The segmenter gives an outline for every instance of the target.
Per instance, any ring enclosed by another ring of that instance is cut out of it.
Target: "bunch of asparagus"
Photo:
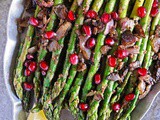
[[[71,1],[55,0],[39,0],[30,2],[26,9],[34,9],[34,16],[29,17],[25,39],[21,43],[18,55],[17,64],[15,70],[13,83],[17,97],[22,100],[24,109],[27,111],[32,110],[44,110],[47,118],[50,120],[60,120],[62,108],[70,111],[74,119],[83,120],[105,120],[110,118],[112,112],[115,114],[113,119],[120,119],[124,120],[131,119],[131,114],[140,99],[144,98],[149,92],[153,84],[159,76],[153,76],[150,71],[150,66],[154,67],[156,63],[152,63],[153,59],[152,56],[158,56],[160,53],[158,40],[160,39],[160,35],[158,31],[160,30],[160,21],[159,2],[156,0],[75,0]]]

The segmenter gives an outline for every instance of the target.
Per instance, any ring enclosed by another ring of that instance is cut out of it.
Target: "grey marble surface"
[[[6,30],[7,16],[10,4],[11,4],[11,0],[0,0],[0,46],[1,44],[0,51],[0,120],[12,120],[12,104],[6,90],[6,88],[4,84],[3,73],[3,57],[4,51],[6,40]],[[158,95],[158,96],[154,102],[154,103],[149,111],[143,119],[144,120],[160,120],[160,95]],[[132,119],[134,120],[134,118]]]

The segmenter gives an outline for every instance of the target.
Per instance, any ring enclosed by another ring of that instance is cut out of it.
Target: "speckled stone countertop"
[[[8,95],[6,89],[4,82],[3,75],[3,57],[4,51],[6,40],[6,28],[7,18],[9,7],[11,3],[12,0],[0,0],[0,46],[1,44],[0,51],[0,120],[12,120],[12,104]],[[158,96],[154,102],[151,108],[144,118],[142,119],[145,120],[160,120],[160,95],[158,95]],[[134,118],[132,119],[134,120]]]

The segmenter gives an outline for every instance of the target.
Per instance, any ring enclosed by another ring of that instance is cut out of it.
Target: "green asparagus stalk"
[[[147,14],[146,17],[141,20],[141,25],[142,23],[143,29],[147,29],[143,27],[146,26],[146,25],[143,24],[147,24],[148,25],[150,22],[150,13],[152,6],[153,0],[151,1],[147,1],[145,2],[145,6],[147,10]],[[132,76],[130,82],[128,86],[128,91],[127,89],[128,93],[133,91],[133,89],[135,85],[135,83],[137,79],[137,77]],[[143,38],[141,47],[144,48],[144,47],[148,41],[148,39],[145,39],[145,42]],[[116,117],[116,119],[118,119],[123,111],[123,107],[119,112]],[[142,65],[142,61],[141,57],[139,57],[137,58],[141,63]],[[143,59],[145,57],[143,56],[142,56]],[[141,50],[143,50],[142,48]],[[149,4],[151,5],[148,5]]]
[[[129,83],[127,87],[128,87],[126,94],[132,93],[136,84],[135,85],[138,75],[136,71],[134,71],[132,76],[130,76],[130,78]],[[150,31],[147,31],[146,36],[142,41],[142,42],[141,48],[143,49],[140,49],[140,54],[139,55],[141,55],[141,53],[145,51],[146,49],[146,45],[147,47],[146,43],[148,42],[144,43],[143,41],[145,41],[143,40],[148,41],[148,36],[149,38],[148,34],[150,34],[148,32]],[[143,61],[142,62],[143,58],[142,60],[143,56],[143,55],[139,58],[136,59],[140,62],[140,66],[141,65]]]
[[[56,104],[54,104],[54,109],[55,107],[53,114],[55,120],[59,119],[60,113],[62,107],[62,103],[64,100],[64,99],[70,88],[72,83],[73,83],[74,78],[72,77],[75,77],[76,73],[75,75],[77,67],[76,66],[72,66],[70,71],[70,75],[69,76],[66,84],[65,85],[65,86],[57,100]],[[77,86],[79,84],[78,81],[78,80],[82,81],[83,80],[84,72],[80,72],[83,73],[78,75],[80,76],[77,77],[75,81],[76,85],[74,83],[74,86]],[[76,97],[78,97],[77,95]]]
[[[152,57],[150,57],[152,52],[152,48],[151,45],[148,45],[152,43],[151,42],[149,39],[147,47],[147,52],[144,59],[145,62],[143,62],[143,65],[145,68],[148,67],[148,63],[150,59],[148,59]],[[158,13],[158,14],[155,19],[153,19],[153,20],[150,32],[150,36],[154,34],[154,31],[158,21],[158,19],[156,19],[156,18],[160,18],[160,13]]]
[[[94,65],[91,66],[89,71],[88,74],[88,75],[85,82],[84,86],[82,90],[82,95],[81,99],[82,97],[82,102],[85,102],[87,97],[87,95],[92,86],[92,81],[93,77],[97,71],[99,67],[99,63],[101,58],[101,54],[102,55],[100,51],[101,48],[104,43],[105,37],[106,37],[103,32],[99,33],[97,39],[97,43],[95,47],[94,62],[95,60]],[[108,13],[112,12],[113,9],[115,4],[116,0],[112,0],[114,1],[111,1],[106,4],[108,4],[107,6],[109,7],[105,7],[105,12],[109,12]]]
[[[77,114],[79,109],[78,110],[79,98],[79,94],[80,88],[82,84],[84,78],[83,78],[86,72],[87,71],[82,71],[84,72],[80,72],[77,77],[75,81],[73,86],[70,91],[69,106],[71,112],[74,117],[76,117]]]
[[[76,71],[75,66],[72,66],[71,70],[69,71],[73,74],[70,74],[70,77],[69,77],[65,86],[67,85],[68,86],[67,82],[68,84],[68,81],[73,81],[74,78],[77,72]],[[103,2],[103,0],[99,1],[97,4],[97,1],[94,1],[92,9],[97,12],[98,12],[101,7],[101,6]],[[85,71],[79,73],[77,79],[76,77],[76,82],[75,83],[77,84],[78,81],[82,82],[83,81],[83,77],[85,73]],[[58,116],[60,112],[61,108],[59,105],[54,111],[54,116],[53,114],[55,120],[57,118],[60,116]],[[58,102],[59,104],[58,105],[62,103],[64,101],[59,102],[59,99]],[[62,99],[64,98],[60,95],[60,98],[62,98],[61,100],[64,100]],[[65,87],[62,91],[62,92],[66,90]],[[76,85],[74,85],[75,87],[76,88],[77,88]],[[62,95],[65,97],[65,94]],[[79,84],[79,88],[80,90],[80,86]],[[79,92],[78,90],[77,93]],[[75,69],[72,69],[73,68]]]
[[[73,53],[75,49],[75,45],[77,37],[76,33],[75,32],[76,30],[80,28],[83,23],[84,19],[83,10],[89,11],[88,10],[89,8],[92,1],[93,0],[84,0],[83,3],[82,7],[80,7],[78,11],[78,15],[79,15],[75,22],[75,24],[72,30],[70,38],[69,43],[67,50],[66,58],[64,64],[62,74],[54,84],[52,91],[51,89],[51,94],[48,98],[44,104],[44,109],[50,113],[53,111],[52,101],[58,96],[64,87],[66,83],[67,75],[68,77],[68,72],[70,68],[71,64],[69,61],[69,55]]]
[[[143,55],[144,51],[146,51],[147,43],[149,40],[148,39],[149,38],[149,35],[147,34],[146,37],[142,39],[142,41],[141,41],[141,47],[140,47],[141,49],[140,49],[140,54],[138,55],[138,57],[137,57],[137,54],[136,57],[133,58],[135,62],[136,59],[137,58],[138,61],[140,61],[140,64],[142,64],[143,61],[144,55]],[[142,27],[145,22],[142,22],[145,21],[144,19],[146,18],[142,19],[143,21],[141,22],[142,25]],[[132,84],[129,84],[128,88],[130,89],[132,88],[130,85],[132,85]],[[146,29],[147,30],[148,28],[144,26],[143,28],[144,30]],[[150,19],[149,15],[150,13],[148,13],[148,19]],[[134,74],[131,78],[132,79],[133,76],[133,81],[135,78],[134,78]],[[131,72],[129,73],[128,79],[131,74]],[[130,80],[130,83],[132,80]],[[133,61],[132,59],[131,61]],[[150,20],[147,20],[150,21]],[[149,24],[149,21],[148,24]],[[147,3],[146,4],[147,5]],[[127,81],[129,81],[127,80]],[[148,2],[149,3],[149,2]],[[151,6],[150,6],[151,7]],[[147,21],[146,21],[147,22]],[[147,23],[146,23],[147,24]],[[145,27],[145,28],[144,27]],[[148,53],[148,52],[147,52]]]
[[[20,47],[20,51],[22,51],[18,53],[21,55],[19,55],[19,56],[17,65],[15,70],[15,74],[13,82],[14,87],[17,95],[19,99],[22,99],[23,97],[23,92],[22,83],[23,83],[25,79],[21,79],[23,78],[23,64],[26,58],[26,56],[28,52],[28,48],[29,48],[32,41],[33,36],[34,32],[34,28],[31,24],[30,26],[29,24],[26,36],[24,42],[23,46]],[[41,8],[37,5],[36,8],[34,16],[36,18]],[[20,54],[20,53],[24,53],[22,54]]]
[[[123,83],[117,88],[116,95],[114,95],[112,99],[112,103],[117,102],[120,98],[121,94],[123,91],[125,87],[128,82],[128,78],[129,79],[132,72],[128,72],[125,78]],[[143,1],[143,2],[138,0],[137,0],[133,9],[133,11],[130,17],[136,19],[136,20],[140,19],[136,16],[137,13],[136,11],[138,7],[136,6],[142,6],[143,4],[144,0]],[[136,61],[137,57],[137,55],[133,55],[135,56],[129,61],[133,62]],[[146,26],[142,23],[146,23],[145,22],[141,22],[141,24],[143,28],[144,32],[146,30]],[[136,43],[139,47],[141,45],[142,41],[141,39]],[[143,47],[144,48],[140,50],[142,50],[145,48]],[[135,14],[135,16],[133,15],[134,14]],[[145,37],[144,39],[146,39]]]
[[[97,116],[98,108],[99,104],[101,100],[99,101],[93,99],[90,105],[90,109],[88,111],[87,118],[90,119],[96,119],[99,117]],[[114,68],[112,68],[108,66],[106,66],[104,75],[105,77],[104,76],[102,82],[97,88],[97,93],[103,94],[108,82],[107,82],[105,78],[110,74],[110,71]],[[110,13],[114,8],[116,1],[117,0],[112,1],[114,0],[111,1],[111,0],[107,3],[106,8],[106,12]],[[114,54],[113,53],[117,47],[117,45],[113,47],[116,47],[114,48],[113,49],[110,53],[110,54]],[[124,4],[120,4],[120,9],[123,5]],[[127,12],[121,12],[121,14],[125,13],[124,14]],[[122,17],[123,17],[123,15],[119,15]],[[107,9],[108,8],[110,9]]]
[[[35,72],[35,76],[33,80],[35,86],[34,87],[35,100],[38,101],[40,93],[40,68],[38,67]],[[51,31],[53,29],[54,23],[57,18],[56,14],[54,13],[54,9],[53,7],[50,15],[50,21],[47,26],[46,31]],[[45,57],[47,53],[46,47],[44,47],[41,45],[39,50],[38,53],[37,63],[38,63],[43,60],[44,60]],[[54,5],[62,4],[63,2],[63,0],[55,0],[54,3]]]
[[[130,16],[130,17],[135,19],[138,20],[139,18],[139,16],[137,14],[137,9],[143,5],[144,1],[145,0],[136,0],[135,5],[134,3],[134,7]]]
[[[122,116],[120,119],[122,120],[128,118],[126,117],[130,116],[131,112],[135,109],[138,99],[140,93],[138,87],[136,87],[135,93],[135,97],[136,96],[134,100],[132,101],[131,102],[129,106],[130,106]],[[151,30],[151,36],[153,34],[153,30],[154,31],[157,24],[160,24],[160,15],[159,17],[160,12],[153,20]],[[145,58],[143,62],[144,64],[143,63],[143,68],[149,69],[147,68],[149,68],[148,64],[150,64],[149,61],[150,60],[145,61]],[[152,51],[148,50],[146,55],[145,56],[146,60],[147,59],[152,59],[152,56],[150,55],[148,54]],[[151,46],[149,41],[147,46]],[[150,57],[147,56],[149,55]]]
[[[49,118],[53,117],[55,115],[52,115],[53,111],[53,109],[55,109],[56,107],[55,113],[57,112],[58,113],[61,109],[60,105],[58,108],[56,108],[57,103],[55,106],[51,106],[53,105],[51,104],[48,105],[47,101],[50,97],[50,94],[52,93],[49,92],[50,84],[51,81],[54,76],[54,73],[56,69],[58,63],[56,62],[59,58],[62,50],[63,49],[64,39],[63,37],[62,39],[57,42],[61,45],[61,49],[57,50],[56,52],[52,52],[52,58],[56,58],[55,57],[58,59],[54,60],[56,59],[51,59],[50,66],[50,67],[44,80],[43,92],[42,99],[43,101],[41,102],[44,102],[44,106],[43,106],[46,111],[47,109],[46,114],[46,116]],[[63,102],[63,98],[64,98],[66,94],[68,89],[72,83],[72,78],[71,81],[70,79],[62,92],[63,94],[64,92],[63,96],[61,95],[60,99],[62,100],[58,101],[58,104],[61,104]],[[70,9],[71,11],[76,12],[76,11],[78,7],[78,5],[77,0],[74,0]],[[76,69],[75,68],[77,67],[73,66],[72,69],[73,70],[72,73],[70,73],[73,77],[77,74],[75,74]]]
[[[66,95],[68,92],[72,84],[74,79],[72,79],[72,75],[74,78],[76,74],[75,73],[75,72],[77,68],[76,66],[72,66],[70,73],[70,77],[69,75],[67,82],[64,87],[64,88],[61,92],[61,93],[56,101],[56,102],[53,106],[54,109],[53,114],[53,119],[55,120],[59,120],[60,118],[60,112],[62,108],[62,104],[66,96]]]
[[[85,75],[86,69],[85,71],[78,73],[78,77],[76,79],[74,86],[72,87],[70,97],[71,95],[70,100],[69,104],[70,108],[70,109],[74,116],[75,114],[76,116],[76,112],[80,109],[76,108],[78,107],[79,99],[78,94],[79,96],[80,87],[83,81],[84,73]],[[98,12],[101,7],[103,2],[105,2],[103,0],[97,1],[95,0],[93,4],[91,9],[95,11],[96,12]]]
[[[108,119],[110,116],[110,106],[109,102],[114,89],[114,86],[115,82],[113,81],[108,81],[108,86],[105,91],[104,94],[104,100],[102,102],[102,107],[99,112],[99,118],[100,120],[103,119],[101,120]],[[122,18],[126,17],[129,3],[130,1],[128,0],[124,0],[126,1],[120,1],[120,5],[122,6],[119,6],[119,11],[121,11],[120,14],[120,18]],[[103,79],[107,79],[105,78],[110,74],[106,75],[108,74],[104,75]],[[118,45],[118,44],[117,42],[116,49]],[[120,38],[120,33],[119,35],[119,40]],[[122,12],[121,10],[122,8]],[[118,30],[119,32],[119,29]],[[107,70],[107,67],[106,68]]]
[[[77,37],[77,34],[74,32],[78,29],[79,29],[82,24],[83,24],[84,18],[83,12],[85,12],[82,10],[88,11],[90,5],[92,1],[93,0],[84,0],[83,3],[82,8],[79,9],[78,14],[79,15],[77,19],[76,20],[75,25],[72,30],[71,35],[68,46],[67,51],[66,57],[63,68],[62,74],[55,83],[52,90],[51,100],[53,101],[59,94],[62,90],[63,89],[66,82],[66,81],[68,74],[69,69],[71,65],[71,63],[69,61],[69,55],[73,53],[75,49],[75,45]]]
[[[125,114],[124,112],[124,115],[119,119],[122,120],[126,120],[126,119],[134,109],[137,101],[138,99],[139,94],[139,90],[136,88],[135,94],[135,98],[134,99],[131,103],[129,108]]]
[[[50,64],[50,66],[46,76],[44,79],[43,88],[43,92],[42,99],[44,103],[47,99],[50,86],[51,80],[53,79],[55,72],[55,71],[57,67],[58,62],[56,61],[58,61],[62,50],[64,45],[64,39],[66,38],[61,38],[63,39],[58,40],[58,42],[61,47],[61,48],[56,51],[53,51],[52,54],[52,58],[57,58],[55,59],[51,59]],[[76,12],[76,11],[78,7],[78,5],[77,0],[74,0],[72,5],[70,9],[71,11]]]

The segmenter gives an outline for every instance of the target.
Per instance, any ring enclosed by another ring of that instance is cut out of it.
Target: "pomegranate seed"
[[[129,54],[127,50],[118,50],[117,52],[117,56],[119,59],[123,59],[127,57]]]
[[[77,65],[79,60],[78,59],[78,55],[76,54],[71,54],[69,58],[70,63],[73,65]]]
[[[35,71],[37,67],[36,62],[32,62],[34,61],[30,62],[29,67],[28,65],[28,69],[32,72],[34,72]]]
[[[133,100],[135,98],[135,94],[131,93],[125,96],[125,100],[129,102]]]
[[[138,8],[137,12],[138,16],[142,18],[146,16],[146,8],[142,6]]]
[[[158,0],[154,0],[152,8],[153,7],[158,7]]]
[[[97,13],[93,10],[89,10],[86,14],[87,19],[88,18],[91,18],[92,19],[97,17]]]
[[[28,68],[24,70],[24,75],[26,76],[30,76],[31,72]]]
[[[118,112],[120,110],[121,106],[119,103],[114,103],[112,106],[113,111]]]
[[[113,46],[115,42],[113,38],[109,37],[107,39],[106,37],[105,43],[106,45]]]
[[[111,20],[111,15],[107,13],[103,13],[103,15],[101,17],[101,21],[106,24],[107,23]]]
[[[32,17],[29,19],[29,24],[31,24],[33,26],[38,26],[39,22],[36,18]]]
[[[119,20],[119,16],[118,16],[117,12],[112,12],[111,15],[112,19],[115,20]]]
[[[154,17],[159,13],[159,8],[157,7],[153,7],[150,14],[153,18]]]
[[[115,67],[117,63],[116,58],[111,56],[111,57],[108,58],[108,65],[111,67]]]
[[[31,91],[33,88],[33,84],[32,83],[24,82],[23,84],[23,88],[27,91]]]
[[[46,71],[41,71],[41,73],[44,77],[46,75]]]
[[[30,60],[26,60],[28,61],[25,61],[24,66],[27,67],[28,67],[31,61]]]
[[[80,103],[79,105],[79,109],[83,111],[87,111],[89,107],[88,104],[84,103]]]
[[[142,76],[145,76],[147,73],[147,69],[143,68],[139,68],[138,70],[138,74]]]
[[[91,27],[87,25],[83,25],[82,30],[87,36],[91,36],[92,33],[91,28]]]
[[[68,18],[70,21],[74,21],[75,20],[75,16],[73,11],[69,11],[68,14]]]
[[[48,69],[48,63],[47,65],[46,61],[41,61],[40,64],[40,68],[45,71],[49,70]]]
[[[57,34],[52,31],[47,31],[44,35],[45,38],[47,39],[51,39],[55,36],[57,36],[55,35]]]
[[[100,74],[96,74],[94,77],[95,84],[100,84],[101,80],[101,75]]]
[[[30,60],[34,58],[34,56],[30,54],[28,54],[27,57],[28,60]]]
[[[94,47],[96,42],[95,43],[95,39],[93,38],[89,38],[86,43],[86,47],[90,49]]]

